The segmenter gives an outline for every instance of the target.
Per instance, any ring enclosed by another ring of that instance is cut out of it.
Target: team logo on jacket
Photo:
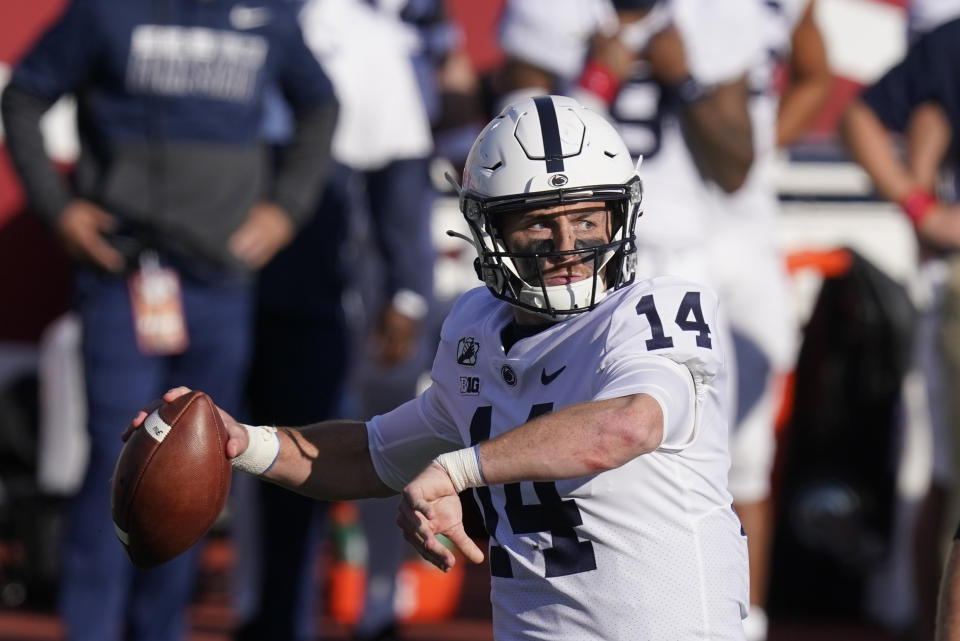
[[[270,24],[272,17],[270,9],[266,7],[249,7],[241,5],[236,5],[231,10],[229,14],[229,18],[233,27],[239,30],[246,30],[258,28]]]
[[[477,361],[477,356],[480,345],[473,337],[463,337],[458,342],[456,359],[458,364],[468,366],[475,366]]]
[[[506,364],[501,367],[501,375],[505,383],[510,386],[515,386],[517,383],[517,376],[513,369],[510,365]]]
[[[480,377],[460,377],[460,395],[479,395],[480,389]]]
[[[249,103],[254,100],[259,74],[265,63],[270,46],[265,36],[252,33],[243,33],[233,30],[193,26],[142,24],[136,26],[131,33],[129,58],[127,62],[125,84],[129,93],[165,96],[185,96],[241,103]],[[252,29],[270,18],[270,9],[235,6],[230,13],[236,29]],[[242,25],[237,26],[238,15]]]

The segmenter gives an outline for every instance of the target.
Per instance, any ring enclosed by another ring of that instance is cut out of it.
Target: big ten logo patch
[[[480,390],[480,377],[460,377],[460,393],[463,395],[478,395]]]

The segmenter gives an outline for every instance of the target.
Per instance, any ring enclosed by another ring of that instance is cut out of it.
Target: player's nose
[[[553,237],[554,245],[557,251],[566,251],[575,249],[576,237],[573,224],[563,218],[559,218],[553,232]]]

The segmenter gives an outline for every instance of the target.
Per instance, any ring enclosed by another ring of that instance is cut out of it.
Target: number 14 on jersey
[[[701,306],[700,292],[688,291],[683,297],[676,313],[675,323],[682,331],[697,332],[696,341],[697,346],[705,348],[712,348],[710,327],[705,321]],[[666,334],[652,294],[642,296],[636,307],[637,315],[646,316],[651,328],[652,337],[645,342],[646,347],[649,351],[674,347],[674,343],[672,338]]]

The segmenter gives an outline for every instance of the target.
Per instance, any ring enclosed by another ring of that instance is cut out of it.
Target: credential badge
[[[477,356],[480,345],[473,337],[463,337],[458,342],[456,359],[458,364],[468,366],[475,366],[477,361]]]

